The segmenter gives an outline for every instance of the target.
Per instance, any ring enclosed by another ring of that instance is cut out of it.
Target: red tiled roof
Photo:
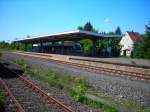
[[[141,36],[140,37],[139,33],[135,32],[127,32],[130,37],[132,41],[137,42],[142,42],[143,40]]]

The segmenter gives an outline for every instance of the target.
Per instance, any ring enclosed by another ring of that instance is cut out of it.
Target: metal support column
[[[96,47],[96,40],[92,40],[93,45],[92,50],[92,56],[95,56],[97,54]]]
[[[24,44],[25,46],[23,50],[26,51],[27,51],[27,43]]]
[[[33,53],[34,49],[33,44],[35,43],[31,43],[31,50]]]
[[[61,54],[64,54],[64,41],[61,41]]]
[[[55,42],[53,41],[51,42],[52,44],[51,52],[54,53],[55,53],[55,46],[54,48]]]
[[[43,50],[43,43],[40,43],[40,51],[42,54]]]

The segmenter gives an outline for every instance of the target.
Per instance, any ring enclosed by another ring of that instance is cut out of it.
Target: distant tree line
[[[14,42],[9,43],[4,41],[0,41],[0,48],[2,49],[6,49],[11,50],[9,49],[14,50],[20,50],[27,51],[31,51],[32,47],[32,45],[31,44],[27,44],[27,45]]]

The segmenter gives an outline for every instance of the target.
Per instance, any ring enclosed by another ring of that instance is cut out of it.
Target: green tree
[[[143,36],[143,43],[138,45],[139,44],[136,45],[135,50],[134,57],[137,58],[145,58],[150,59],[150,22],[147,26],[146,24],[146,30],[144,35]]]
[[[83,46],[84,54],[86,55],[90,55],[92,52],[92,47],[93,45],[91,40],[89,39],[84,39],[80,41],[81,45]],[[98,33],[98,29],[97,31],[94,27],[93,29],[93,25],[89,22],[88,22],[82,27],[83,26],[78,26],[77,29],[81,30],[85,30],[86,31]]]
[[[112,49],[112,55],[114,56],[118,56],[120,51],[120,45],[119,47],[120,38],[116,38],[118,37],[112,39],[106,40],[107,39],[101,40],[99,40],[96,42],[97,52],[101,53],[103,49],[107,49],[107,47],[111,47]],[[92,50],[93,44],[91,40],[89,39],[83,39],[85,40],[81,40],[80,43],[82,44],[84,52],[84,54],[88,55],[92,54]],[[85,27],[79,26],[78,27],[79,30],[83,30],[93,32],[98,33],[98,30],[95,29],[90,22],[88,22],[83,26]],[[108,32],[110,33],[106,33],[109,35],[113,35],[116,33],[114,32]],[[117,31],[121,33],[121,30],[120,29],[118,26],[118,30],[120,30],[120,31]],[[99,33],[102,34],[107,34],[104,32]]]
[[[144,49],[144,45],[142,44],[140,45],[136,45],[136,50],[134,54],[134,57],[139,58],[145,58]]]
[[[85,55],[90,55],[92,52],[92,48],[93,44],[91,40],[89,39],[84,39],[80,41],[81,45],[83,46],[83,50]]]
[[[4,41],[1,41],[0,44],[0,48],[9,48],[9,43]]]
[[[150,58],[150,21],[148,25],[146,25],[146,31],[144,40],[144,44],[143,42],[144,46],[145,58]]]
[[[10,49],[19,50],[19,46],[20,48],[19,44],[15,43],[17,42],[12,42],[9,47]]]
[[[77,29],[82,30],[88,31],[91,32],[98,33],[98,30],[92,27],[94,26],[89,22],[88,22],[83,26],[78,26]]]
[[[107,39],[102,40],[98,40],[96,44],[97,48],[97,52],[100,53],[102,53],[102,50],[105,49],[106,51],[107,47],[111,47],[112,53],[111,52],[112,56],[119,56],[120,50],[119,41],[120,43],[120,38],[116,37],[111,38],[113,39],[105,40]]]
[[[84,26],[84,30],[89,31],[93,31],[93,27],[91,23],[89,22],[87,22]]]
[[[120,27],[118,26],[115,31],[115,34],[120,35],[122,34]]]
[[[82,26],[78,26],[77,29],[79,30],[83,30],[83,27]]]
[[[110,45],[112,49],[112,56],[119,56],[120,52],[120,48],[119,43],[121,39],[122,38],[116,37],[114,37],[114,38],[110,40]]]
[[[9,49],[18,50],[31,51],[32,49],[32,45],[30,44],[25,44],[27,45],[23,44],[22,44],[14,42],[8,43],[4,41],[3,41],[1,42],[0,43],[0,48],[5,49]]]
[[[106,34],[110,35],[114,35],[116,33],[114,32],[109,32]]]

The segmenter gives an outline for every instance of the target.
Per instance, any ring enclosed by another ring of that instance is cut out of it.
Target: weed
[[[37,66],[35,67],[31,70],[34,76],[39,77],[41,72],[40,68],[41,67]]]
[[[16,61],[16,63],[20,65],[24,65],[25,64],[25,60],[22,58],[17,58]]]
[[[86,92],[86,88],[85,81],[80,78],[76,77],[78,78],[75,78],[75,92],[74,93],[76,94],[73,95],[76,101],[80,101],[80,99],[84,96]]]
[[[134,64],[135,66],[136,62],[132,60],[131,63],[132,64]]]
[[[100,102],[90,99],[86,97],[82,97],[79,101],[82,103],[96,107],[99,107],[107,112],[118,112],[116,109],[110,106],[104,104]]]
[[[21,65],[22,69],[24,72],[28,71],[29,67],[29,66],[25,61],[23,58],[17,58],[16,61],[17,64]]]

